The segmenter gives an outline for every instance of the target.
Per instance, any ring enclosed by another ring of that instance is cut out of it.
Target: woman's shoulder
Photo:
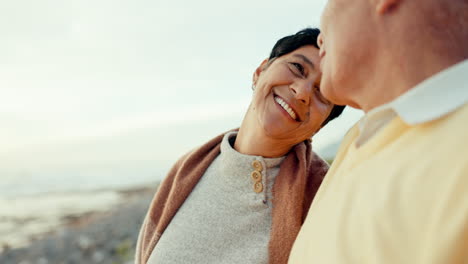
[[[328,171],[328,170],[330,166],[327,161],[326,161],[317,154],[314,152],[312,152],[311,162],[310,163],[309,170],[310,174],[312,174],[317,178],[319,178],[323,179]]]
[[[204,143],[193,148],[181,156],[176,162],[173,167],[177,167],[176,168],[180,166],[189,160],[191,160],[195,159],[200,160],[204,159],[206,155],[213,152],[217,152],[220,145],[225,135],[232,132],[238,131],[238,128],[235,128],[222,133],[212,138]]]

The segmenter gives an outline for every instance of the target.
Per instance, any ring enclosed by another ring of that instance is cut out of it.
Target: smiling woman
[[[254,91],[251,103],[239,129],[222,134],[182,157],[174,166],[160,186],[151,204],[139,235],[136,257],[136,263],[286,263],[294,240],[302,224],[314,196],[328,168],[327,164],[311,150],[310,138],[328,122],[340,115],[344,107],[331,104],[319,93],[320,78],[318,49],[316,45],[319,29],[305,29],[293,35],[282,38],[275,45],[269,58],[264,60],[253,74]]]
[[[250,108],[243,122],[234,147],[242,153],[253,155],[260,155],[264,157],[276,157],[284,155],[290,150],[293,145],[310,138],[318,131],[334,106],[320,95],[318,87],[320,80],[320,73],[314,65],[318,65],[318,48],[308,45],[297,49],[283,56],[266,60],[255,70],[253,83],[256,87]]]

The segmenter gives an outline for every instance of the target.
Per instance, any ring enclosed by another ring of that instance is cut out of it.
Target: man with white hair
[[[315,263],[327,264],[350,263],[368,264],[423,263],[468,263],[468,29],[468,0],[328,0],[322,19],[322,34],[319,39],[322,72],[321,91],[327,99],[336,104],[344,104],[364,110],[366,114],[346,135],[334,162],[319,190],[293,248],[289,260],[290,264]]]

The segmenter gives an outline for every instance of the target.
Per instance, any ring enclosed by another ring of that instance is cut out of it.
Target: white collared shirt
[[[397,114],[403,121],[409,125],[415,125],[435,120],[457,109],[468,102],[468,60],[463,61],[444,70],[425,80],[392,101],[388,103],[375,108],[368,112],[359,122],[360,134],[356,141],[356,147],[362,146],[365,143],[383,127],[389,123]]]

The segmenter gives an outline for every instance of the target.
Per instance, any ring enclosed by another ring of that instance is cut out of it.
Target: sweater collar
[[[227,174],[245,175],[249,175],[254,169],[253,165],[254,161],[260,162],[264,171],[267,171],[272,168],[279,166],[285,157],[271,158],[265,158],[261,156],[247,155],[237,152],[233,147],[234,142],[237,135],[237,131],[233,131],[228,133],[223,137],[220,148],[221,152],[220,155],[222,170],[225,172],[230,172]]]
[[[226,158],[232,159],[233,163],[236,163],[236,165],[241,165],[247,163],[250,165],[255,159],[261,161],[263,166],[267,169],[275,167],[281,164],[285,156],[274,158],[265,158],[261,156],[249,155],[243,154],[236,151],[233,147],[236,138],[238,133],[237,131],[226,133],[221,143],[221,155]]]

